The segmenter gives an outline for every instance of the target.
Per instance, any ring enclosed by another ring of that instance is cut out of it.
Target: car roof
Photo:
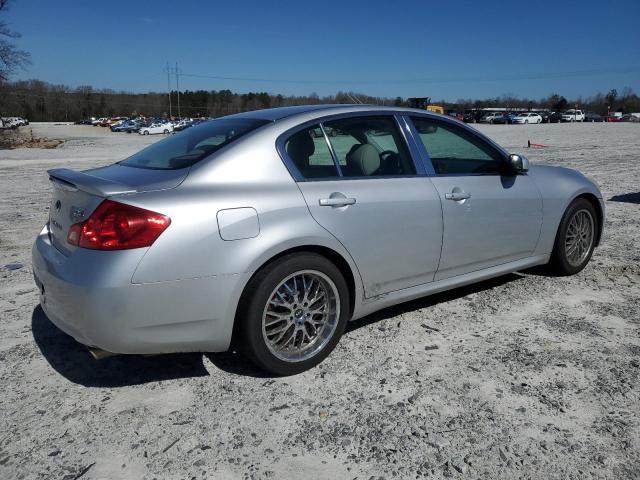
[[[230,117],[243,118],[249,118],[274,121],[300,114],[302,114],[322,110],[327,110],[335,108],[341,108],[353,106],[354,105],[334,104],[329,105],[305,105],[297,106],[281,107],[257,110],[239,113],[240,114],[230,115]]]
[[[433,113],[425,110],[397,107],[388,107],[376,105],[362,104],[322,104],[320,105],[306,105],[274,108],[250,111],[231,115],[225,118],[246,118],[264,120],[276,122],[283,119],[313,113],[320,114],[333,112],[338,113],[379,111],[397,112],[402,111],[412,113],[432,114]]]

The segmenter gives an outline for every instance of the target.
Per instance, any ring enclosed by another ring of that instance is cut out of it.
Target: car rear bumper
[[[106,252],[78,248],[67,258],[49,242],[48,229],[46,225],[37,238],[32,250],[33,271],[36,283],[41,293],[41,305],[48,318],[63,331],[81,343],[115,353],[142,354],[195,351],[226,351],[230,343],[236,306],[242,286],[248,274],[215,276],[166,282],[135,284],[131,281],[136,267],[148,249],[137,249]]]

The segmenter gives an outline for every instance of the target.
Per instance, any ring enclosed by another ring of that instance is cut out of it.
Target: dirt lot
[[[51,325],[38,306],[38,295],[31,277],[29,248],[46,219],[49,190],[45,169],[60,166],[80,169],[112,162],[159,138],[113,133],[99,127],[32,125],[35,135],[68,140],[57,149],[0,149],[0,478],[219,478],[321,478],[325,479],[414,478],[640,478],[640,124],[557,124],[479,127],[514,152],[526,153],[533,163],[552,163],[577,168],[598,182],[607,201],[606,237],[589,266],[574,278],[548,278],[535,272],[515,274],[392,308],[353,323],[335,351],[319,368],[291,378],[268,378],[234,354],[192,354],[149,357],[113,357],[96,363],[83,347]],[[528,140],[550,146],[543,149],[523,149]]]

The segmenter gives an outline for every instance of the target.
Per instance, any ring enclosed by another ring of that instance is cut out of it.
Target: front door
[[[509,173],[504,155],[478,135],[454,124],[421,117],[412,119],[418,135],[426,149],[435,173],[432,179],[442,203],[444,225],[442,255],[435,279],[439,280],[503,264],[530,256],[536,248],[542,222],[542,197],[535,184],[526,174],[516,175]]]
[[[392,116],[350,117],[323,123],[324,130],[314,126],[294,134],[286,144],[287,154],[305,179],[297,182],[314,219],[340,241],[353,257],[363,279],[365,296],[369,297],[433,281],[439,260],[442,236],[442,214],[438,192],[427,177],[416,175],[415,166]]]

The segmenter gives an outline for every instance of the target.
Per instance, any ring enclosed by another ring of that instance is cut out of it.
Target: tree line
[[[307,104],[359,103],[392,106],[407,106],[407,99],[369,96],[361,93],[339,92],[334,95],[320,97],[316,94],[301,96],[276,95],[265,92],[236,93],[229,90],[188,90],[180,92],[174,91],[170,94],[159,92],[140,93],[120,92],[88,86],[71,87],[52,84],[39,80],[0,82],[0,116],[19,116],[34,121],[75,121],[91,117],[138,116],[159,117],[178,116],[178,100],[180,105],[179,113],[183,117],[217,117],[250,110]],[[624,88],[620,94],[614,88],[605,94],[600,93],[588,98],[568,99],[556,93],[542,99],[530,99],[504,95],[496,98],[478,99],[460,99],[454,102],[440,101],[431,102],[444,106],[445,110],[459,112],[475,108],[503,107],[562,111],[577,105],[580,109],[605,114],[609,111],[640,112],[640,98],[629,88]],[[169,110],[169,98],[171,98],[171,110]]]

